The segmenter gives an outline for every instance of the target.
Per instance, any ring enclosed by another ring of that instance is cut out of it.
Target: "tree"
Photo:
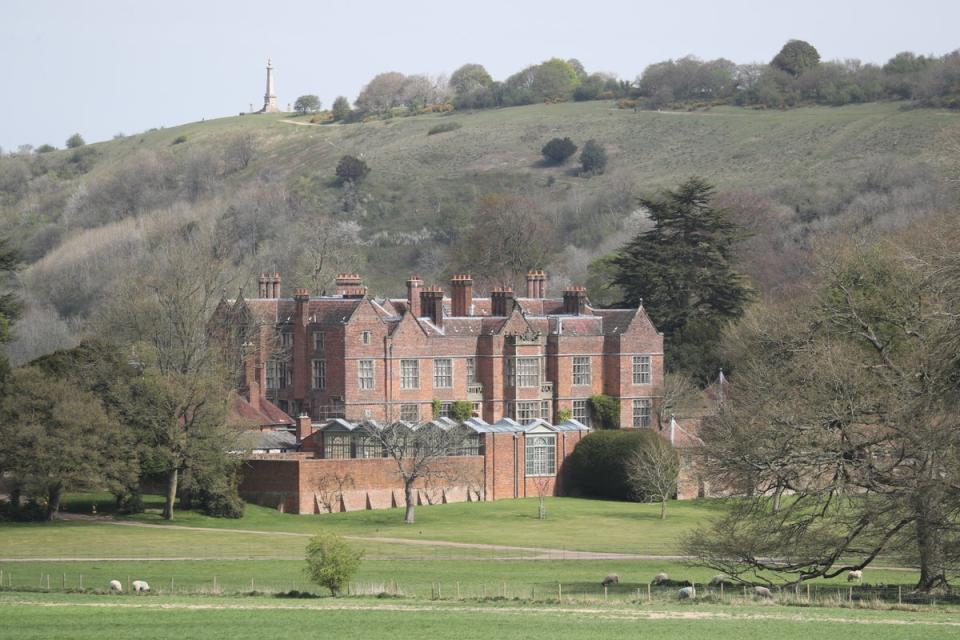
[[[349,118],[351,114],[351,109],[349,101],[345,96],[338,96],[334,101],[332,107],[332,116],[335,121],[343,121]]]
[[[403,94],[406,76],[398,72],[385,72],[377,75],[363,88],[355,101],[355,106],[359,111],[377,114],[382,114],[403,104]]]
[[[233,171],[246,169],[256,154],[257,146],[255,137],[252,133],[246,132],[235,135],[235,136],[229,140],[224,150],[224,158],[228,169]]]
[[[450,413],[450,417],[454,420],[461,423],[469,419],[473,414],[473,408],[471,402],[463,400],[457,400],[452,403]]]
[[[310,539],[306,549],[306,558],[307,566],[305,571],[310,580],[319,585],[328,588],[334,597],[338,597],[345,586],[358,569],[363,555],[362,551],[354,549],[345,539],[338,535],[331,533],[320,533]]]
[[[13,373],[8,393],[0,404],[0,437],[4,443],[0,456],[0,470],[11,478],[16,488],[14,494],[18,503],[21,494],[42,499],[47,520],[53,519],[58,511],[63,494],[68,491],[101,488],[114,467],[124,465],[128,454],[125,436],[107,416],[100,401],[93,395],[64,380],[46,375],[37,368],[27,367]]]
[[[577,151],[577,147],[569,137],[562,138],[553,138],[542,148],[541,152],[547,162],[558,165],[562,164]]]
[[[13,276],[20,264],[20,253],[14,249],[6,238],[0,238],[0,348],[12,339],[12,328],[15,321],[22,315],[22,305],[17,296],[10,291]],[[9,370],[5,353],[0,350],[0,389]]]
[[[793,76],[798,76],[807,70],[815,67],[819,64],[820,58],[819,52],[810,44],[802,40],[791,39],[784,45],[780,51],[771,61],[770,65]]]
[[[738,364],[724,413],[701,429],[712,476],[721,483],[753,496],[737,502],[728,516],[689,537],[686,549],[706,564],[733,576],[758,576],[769,571],[795,582],[821,577],[830,578],[871,564],[881,553],[904,558],[920,566],[917,590],[927,592],[948,589],[948,575],[957,568],[960,537],[955,516],[960,510],[960,424],[956,383],[960,362],[960,258],[957,234],[943,224],[917,238],[912,247],[884,244],[844,248],[824,260],[815,292],[788,305],[761,307],[730,331],[729,346]],[[785,490],[790,500],[778,500]]]
[[[485,108],[494,106],[496,100],[493,92],[494,80],[482,65],[476,64],[465,64],[456,70],[450,77],[449,86],[454,94],[454,103],[458,109],[468,108]]]
[[[680,462],[679,456],[672,446],[660,436],[654,440],[650,440],[647,445],[634,451],[627,460],[627,474],[628,482],[636,497],[645,502],[659,502],[661,506],[660,519],[667,519],[667,501],[676,496]]]
[[[710,203],[714,187],[700,178],[693,176],[673,191],[665,191],[660,197],[641,199],[641,204],[649,210],[654,227],[639,234],[619,251],[613,261],[617,271],[614,281],[624,292],[623,304],[635,307],[642,304],[657,328],[665,334],[667,361],[672,371],[682,372],[703,383],[713,376],[721,362],[717,349],[722,329],[731,321],[741,317],[753,294],[743,277],[734,268],[736,261],[735,247],[740,237],[739,229],[728,220],[725,211],[713,208]]]
[[[366,177],[370,170],[365,161],[350,155],[343,155],[338,163],[335,172],[338,179],[341,183],[357,183],[361,181]]]
[[[584,145],[583,149],[580,156],[581,169],[583,174],[588,175],[596,175],[604,173],[607,165],[607,156],[605,148],[594,140],[588,140]]]
[[[594,431],[581,440],[568,458],[565,468],[570,482],[569,487],[580,494],[592,497],[617,500],[632,500],[643,499],[644,494],[638,494],[631,485],[629,473],[631,457],[637,452],[652,447],[663,441],[659,433],[652,429],[622,430],[621,429]]]
[[[83,138],[79,133],[75,133],[66,140],[66,147],[70,149],[75,149],[83,146],[86,144]]]
[[[294,109],[298,114],[317,113],[321,108],[321,102],[318,96],[310,94],[299,96],[294,103]]]
[[[538,498],[538,520],[546,520],[546,512],[545,497],[549,495],[554,485],[555,478],[552,476],[536,476],[531,478]]]
[[[618,401],[608,395],[602,394],[598,394],[590,397],[589,401],[590,405],[591,416],[595,419],[598,426],[602,429],[618,429],[620,422],[619,417],[620,406]]]

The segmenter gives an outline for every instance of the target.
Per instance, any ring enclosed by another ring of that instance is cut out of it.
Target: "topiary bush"
[[[547,162],[551,164],[559,165],[564,163],[577,151],[577,147],[569,137],[563,138],[553,138],[542,148],[541,152]]]
[[[634,501],[636,497],[628,477],[628,464],[632,456],[641,449],[654,447],[661,436],[654,430],[644,429],[635,431],[619,430],[599,431],[588,434],[578,443],[566,462],[564,470],[567,475],[567,486],[573,494],[608,499]]]

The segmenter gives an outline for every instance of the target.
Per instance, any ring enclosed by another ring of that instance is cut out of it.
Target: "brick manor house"
[[[547,298],[546,274],[538,269],[527,274],[525,296],[515,296],[511,287],[494,287],[488,297],[475,297],[470,275],[454,275],[448,292],[410,276],[405,298],[371,298],[359,275],[339,274],[334,296],[312,296],[306,289],[296,289],[292,298],[280,298],[280,274],[260,275],[257,298],[222,299],[210,325],[240,355],[237,398],[232,412],[261,434],[240,490],[248,500],[300,513],[399,506],[396,478],[382,452],[375,456],[361,446],[363,424],[377,428],[399,421],[408,424],[435,422],[441,429],[455,401],[471,402],[473,417],[468,425],[476,434],[476,446],[455,458],[459,465],[477,469],[479,491],[466,486],[443,488],[439,501],[529,496],[531,477],[552,476],[551,493],[560,490],[557,480],[563,461],[590,426],[589,397],[603,393],[620,402],[620,428],[656,428],[656,408],[663,379],[663,338],[642,309],[596,309],[589,304],[584,287],[567,287],[560,298]],[[341,491],[334,508],[316,487],[334,464],[351,470],[351,489]],[[421,487],[425,501],[431,502],[430,487]],[[562,410],[573,419],[556,420]]]

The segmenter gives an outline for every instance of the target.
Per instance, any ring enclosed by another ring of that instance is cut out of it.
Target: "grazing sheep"
[[[615,585],[619,584],[619,576],[616,574],[609,574],[602,580],[601,585],[605,587],[611,585]]]
[[[709,586],[719,586],[729,581],[729,577],[723,574],[719,574],[712,577],[709,582]]]
[[[132,586],[135,592],[139,593],[144,592],[149,592],[150,588],[148,583],[144,581],[137,580],[132,582]]]
[[[695,599],[696,595],[695,587],[691,586],[681,588],[678,592],[678,598],[682,600],[685,599]]]
[[[754,586],[754,595],[761,598],[771,598],[772,594],[769,588],[761,586]]]
[[[111,580],[109,583],[110,591],[121,592],[123,591],[122,583],[117,580]]]
[[[862,581],[863,574],[862,570],[851,570],[847,576],[847,581],[849,582],[853,581],[857,581],[858,583]]]
[[[654,577],[653,582],[656,586],[662,584],[668,580],[669,578],[667,574],[663,572],[660,572]]]

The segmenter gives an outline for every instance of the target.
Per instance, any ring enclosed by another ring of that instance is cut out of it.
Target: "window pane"
[[[419,388],[419,360],[401,360],[401,388],[406,389],[414,389]]]
[[[400,420],[407,422],[418,422],[420,418],[419,411],[419,405],[415,404],[401,404],[400,411]]]
[[[323,351],[324,347],[324,332],[320,331],[315,331],[313,334],[313,343],[315,351]]]
[[[633,401],[633,419],[632,423],[635,428],[649,428],[651,425],[651,406],[652,404],[650,399],[637,399]]]
[[[588,400],[573,400],[572,414],[571,417],[585,425],[588,425]]]
[[[518,387],[537,387],[540,383],[540,358],[532,357],[520,357],[516,359],[516,375]]]
[[[525,449],[525,475],[530,476],[551,476],[556,474],[556,461],[555,456],[556,448],[555,435],[538,435],[526,438]]]
[[[325,360],[312,360],[312,389],[322,390],[325,389]]]
[[[434,359],[434,388],[452,388],[453,384],[452,359]]]
[[[591,385],[591,359],[587,356],[573,356],[572,385]]]
[[[358,368],[359,388],[362,390],[370,390],[374,389],[374,365],[373,360],[358,360]]]
[[[472,357],[466,359],[467,379],[468,384],[476,383],[476,359]]]
[[[324,458],[342,459],[351,458],[352,454],[351,449],[352,439],[350,434],[324,433]]]
[[[650,383],[650,356],[633,356],[633,384],[646,384]]]

